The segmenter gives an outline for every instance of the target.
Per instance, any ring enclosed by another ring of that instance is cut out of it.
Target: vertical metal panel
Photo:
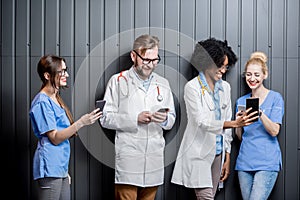
[[[163,49],[165,49],[164,46],[164,32],[163,28],[156,28],[159,27],[164,27],[164,2],[159,0],[152,0],[154,1],[149,1],[149,25],[150,29],[149,34],[154,35],[158,37],[160,41],[160,46],[159,48],[163,50],[158,52],[163,59],[164,57],[164,53]],[[166,75],[167,72],[169,68],[170,67],[161,65],[155,69],[155,72],[161,75],[162,76]],[[164,199],[165,193],[168,188],[165,188],[165,183],[163,186],[159,187],[157,193],[156,198],[160,199]],[[175,132],[169,131],[165,134],[165,138],[167,145],[169,141],[170,140],[171,140],[172,135],[176,133],[173,133]],[[166,176],[169,174],[165,173],[164,173],[165,181],[169,183],[170,179],[170,176]],[[166,172],[169,166],[167,163],[164,170]],[[168,155],[166,151],[165,157],[167,157],[166,155]],[[170,78],[173,76],[169,77]]]
[[[225,38],[228,42],[228,43],[232,48],[232,49],[238,57],[238,61],[235,66],[232,66],[229,71],[226,75],[226,79],[231,85],[231,90],[232,104],[234,107],[235,100],[239,95],[240,97],[240,92],[241,87],[239,83],[244,80],[241,79],[240,57],[239,52],[240,54],[239,33],[239,19],[241,18],[239,15],[240,7],[240,1],[236,0],[227,0],[227,4],[224,6],[226,7],[225,12],[226,16],[225,33]]]
[[[16,114],[16,132],[15,136],[16,154],[16,166],[22,166],[22,170],[17,171],[17,177],[23,176],[27,178],[22,179],[16,183],[16,187],[20,188],[18,196],[19,195],[29,199],[30,197],[31,164],[30,153],[30,148],[28,148],[30,141],[30,132],[29,127],[28,108],[30,107],[29,88],[29,72],[30,68],[29,57],[29,48],[28,44],[29,34],[29,1],[17,0],[16,3],[16,38],[16,53],[15,61],[16,65],[15,75],[16,79],[15,85],[16,97],[18,103],[15,104]]]
[[[256,23],[255,44],[254,43],[255,48],[254,51],[260,51],[265,52],[269,59],[269,52],[270,54],[269,47],[269,30],[270,32],[269,28],[269,10],[270,10],[268,1],[256,1],[255,7],[256,6],[255,10],[257,10],[255,18]],[[269,79],[268,79],[264,81],[265,86],[269,88]]]
[[[105,36],[104,41],[104,46],[105,50],[104,53],[105,57],[105,61],[104,66],[108,66],[111,62],[119,57],[119,42],[120,42],[118,33],[119,31],[119,11],[119,1],[117,0],[106,0],[105,3],[105,17],[104,32]],[[118,71],[123,70],[121,69],[120,68],[119,63],[115,63],[117,64],[115,66],[111,66],[106,70],[105,75],[105,80],[108,81],[112,74],[113,74]]]
[[[296,112],[288,112],[293,111],[299,110],[299,101],[295,97],[299,96],[299,87],[298,89],[299,81],[299,76],[298,78],[299,71],[299,67],[298,59],[294,59],[290,58],[292,59],[287,59],[287,68],[286,91],[285,103],[286,109],[286,125],[285,123],[286,131],[286,139],[284,160],[285,164],[285,188],[287,188],[285,192],[285,199],[296,199],[299,189],[299,175],[295,177],[295,174],[299,174],[298,168],[299,160],[295,159],[297,156],[297,151],[294,150],[298,148],[298,140],[294,139],[299,135],[299,130],[297,126],[299,123],[299,114]]]
[[[241,4],[241,16],[240,39],[240,45],[241,45],[240,49],[240,53],[239,57],[241,65],[241,70],[244,70],[244,65],[249,58],[250,54],[254,51],[256,42],[255,43],[256,31],[256,24],[255,15],[256,11],[254,5],[254,1],[256,0],[252,0],[248,1],[242,1]],[[241,93],[244,94],[245,88],[245,82],[241,81],[242,90],[240,91],[244,91]]]
[[[240,17],[241,5],[241,1],[237,0],[227,0],[225,7],[225,20],[226,18],[225,25],[225,35],[224,39],[226,39],[238,58],[238,62],[233,66],[230,69],[226,74],[226,81],[230,82],[231,88],[231,92],[233,115],[234,117],[235,101],[241,95],[240,90],[241,92],[241,85],[240,83],[244,81],[241,77],[240,54],[240,37],[239,32],[241,16]],[[233,137],[235,138],[232,143],[230,165],[230,171],[231,175],[226,182],[225,189],[220,191],[221,195],[218,194],[217,197],[219,199],[241,199],[240,191],[238,181],[237,173],[235,173],[235,163],[238,153],[240,141],[234,137],[234,129],[233,131]],[[230,187],[227,186],[230,185]]]
[[[299,165],[299,157],[296,161],[297,154],[294,150],[299,148],[298,140],[295,140],[295,136],[299,138],[299,114],[293,111],[299,110],[299,100],[294,97],[299,97],[299,60],[298,56],[299,34],[295,30],[299,30],[299,1],[294,0],[292,1],[286,1],[286,24],[286,54],[287,74],[285,86],[286,91],[286,95],[285,99],[286,103],[286,113],[289,113],[286,117],[286,160],[285,158],[287,172],[285,181],[285,187],[288,188],[285,194],[285,198],[290,199],[296,198],[300,196],[299,193],[300,184],[299,183],[299,175],[295,176],[299,171],[297,165]]]
[[[180,0],[175,1],[173,0],[166,0],[164,6],[164,25],[165,29],[164,34],[164,39],[163,43],[164,47],[168,47],[168,51],[164,53],[164,63],[162,63],[166,66],[165,72],[165,76],[170,77],[175,77],[171,70],[168,69],[170,65],[174,70],[179,71],[179,60],[177,56],[179,53],[180,46],[179,45],[179,28],[180,24],[179,19],[180,14],[179,10],[180,6]],[[174,200],[179,198],[180,193],[179,189],[175,184],[171,184],[170,181],[173,172],[174,162],[168,166],[166,166],[165,171],[165,181],[164,188],[165,198],[159,198],[161,199],[165,199],[169,198]],[[181,98],[180,93],[178,89],[179,87],[180,81],[177,81],[173,78],[168,79],[172,90],[179,99]],[[176,153],[180,142],[176,137],[175,146],[170,146],[169,150]],[[178,124],[175,130],[177,135],[179,135],[178,131],[180,126]],[[172,154],[166,150],[165,156]],[[168,141],[168,136],[175,133],[169,132],[170,133],[166,138]],[[178,111],[179,105],[174,108]]]
[[[160,49],[165,49],[164,47],[164,43],[162,42],[164,39],[164,29],[161,27],[164,27],[164,1],[158,0],[151,0],[153,1],[149,1],[149,25],[150,29],[149,34],[157,36],[161,41],[160,44]],[[164,56],[164,51],[161,51],[159,55]],[[158,69],[162,69],[164,68],[160,68]],[[157,71],[155,72],[159,72],[161,71]],[[159,74],[163,75],[162,73]]]
[[[74,51],[75,53],[74,46],[74,39],[75,35],[74,28],[74,11],[75,13],[74,7],[75,5],[74,0],[61,0],[59,6],[60,10],[59,15],[59,20],[60,24],[59,31],[59,50],[60,56],[67,57],[75,56],[74,55]],[[71,64],[70,62],[67,63]]]
[[[255,18],[257,27],[256,28],[256,45],[255,43],[256,49],[254,50],[257,50],[265,52],[267,55],[269,50],[268,45],[269,47],[268,41],[269,43],[269,34],[268,34],[270,30],[269,29],[269,21],[272,19],[269,19],[269,13],[270,9],[269,6],[268,1],[262,1],[256,0],[256,8],[255,8],[257,11]]]
[[[287,68],[286,63],[284,57],[285,47],[284,49],[285,38],[284,29],[283,29],[286,17],[285,16],[285,8],[284,1],[278,0],[274,0],[276,1],[272,1],[271,8],[271,18],[269,19],[271,26],[271,38],[268,39],[271,41],[271,51],[269,55],[269,66],[270,64],[269,72],[270,88],[281,93],[285,100],[285,92],[284,88],[286,80],[286,74]],[[274,196],[280,197],[277,199],[284,199],[285,191],[281,188],[284,188],[285,182],[285,176],[286,172],[285,168],[286,164],[285,158],[286,150],[285,152],[286,136],[286,129],[285,118],[284,116],[284,123],[281,127],[280,135],[279,133],[278,137],[282,151],[283,159],[283,170],[279,174],[276,184],[273,191]],[[286,109],[285,111],[285,115],[287,117]]]
[[[149,33],[148,27],[150,26],[149,12],[150,8],[149,3],[150,0],[135,0],[134,19],[134,27],[137,28],[144,28],[135,30],[135,38],[143,34]]]
[[[90,36],[90,52],[96,52],[96,55],[94,56],[90,54],[90,72],[91,87],[97,87],[97,83],[96,80],[99,80],[98,84],[100,84],[101,95],[99,98],[103,98],[103,92],[101,92],[105,90],[105,81],[100,74],[103,75],[105,70],[104,65],[104,55],[102,54],[104,49],[101,44],[104,39],[104,8],[104,1],[92,0],[90,2],[90,28],[89,32]],[[104,171],[103,168],[105,168],[104,164],[100,162],[101,160],[99,154],[103,152],[103,145],[104,141],[100,138],[96,136],[103,133],[98,130],[102,128],[100,126],[97,122],[96,125],[89,133],[89,143],[91,151],[91,154],[89,166],[90,173],[89,174],[89,181],[90,185],[89,190],[90,199],[104,199],[103,194],[106,192],[102,185],[109,184],[107,179],[105,180],[101,178]],[[91,91],[90,99],[95,100],[95,95]],[[111,174],[112,179],[114,174]],[[98,71],[100,73],[94,73]],[[111,194],[111,192],[108,193]]]
[[[242,37],[241,40],[241,63],[243,64],[248,59],[250,54],[253,52],[254,48],[254,40],[255,34],[254,36],[255,31],[256,21],[254,21],[254,9],[253,5],[254,5],[253,0],[248,0],[250,1],[242,1],[242,10],[241,12],[242,16],[240,16],[242,20],[241,23],[242,23],[241,32]]]
[[[104,64],[105,70],[104,79],[106,83],[110,79],[111,75],[120,71],[124,70],[125,66],[120,64],[119,58],[120,54],[120,35],[117,33],[120,33],[120,0],[105,0],[104,7],[105,12],[104,13],[104,19],[105,19],[103,27],[104,29]],[[112,143],[103,141],[101,144],[102,145],[103,159],[111,161],[109,166],[104,166],[102,172],[102,187],[103,191],[109,191],[106,193],[103,192],[102,197],[104,199],[112,199],[114,196],[114,190],[111,188],[114,188],[114,169],[110,166],[114,166],[113,161],[114,155],[114,151],[106,151],[111,148]],[[108,132],[108,137],[112,138],[112,141],[114,141],[114,132]],[[127,21],[132,21],[133,19],[128,18]],[[129,4],[132,5],[132,1],[130,1]],[[103,92],[104,95],[104,89]]]
[[[44,46],[44,25],[45,15],[44,4],[44,0],[31,0],[31,25],[30,29],[31,51],[31,56],[37,56],[39,57],[44,54],[45,47]]]
[[[212,0],[210,9],[211,11],[211,22],[210,20],[211,26],[211,37],[214,37],[218,39],[221,39],[225,37],[225,30],[226,20],[225,9],[225,5],[226,1],[222,0]]]
[[[270,88],[282,94],[283,98],[285,98],[285,92],[283,88],[285,84],[286,80],[286,74],[287,68],[283,58],[279,58],[271,57],[271,55],[268,57],[273,59],[270,61],[269,74],[269,79],[272,83]],[[281,130],[278,136],[279,142],[281,147],[283,158],[283,169],[279,174],[276,185],[273,191],[274,195],[274,196],[281,197],[281,199],[284,199],[284,192],[282,189],[284,185],[285,168],[286,162],[284,159],[286,151],[285,150],[286,126],[285,120],[283,118],[284,122],[281,127]],[[285,109],[285,111],[285,117],[287,114]],[[285,100],[285,107],[287,103]]]
[[[120,18],[119,16],[120,23],[119,21],[120,26],[119,29],[120,29],[120,33],[128,32],[132,32],[133,33],[135,23],[134,25],[134,0],[128,0],[126,1],[120,1],[120,7],[119,12]],[[135,39],[133,34],[121,34],[119,43],[120,45],[120,49],[121,55],[123,52],[127,52],[132,49],[132,47],[134,39]]]
[[[45,31],[45,54],[58,54],[60,53],[56,51],[57,49],[57,44],[59,43],[58,39],[58,35],[59,29],[58,31],[59,25],[58,15],[59,13],[58,6],[58,2],[57,0],[55,1],[45,1],[45,23],[44,27]]]
[[[164,28],[171,31],[165,31],[164,36],[164,46],[168,46],[168,48],[173,50],[178,56],[179,53],[179,33],[176,38],[174,32],[178,33],[180,24],[179,20],[180,14],[179,10],[180,4],[180,0],[165,0],[165,6],[164,13],[165,17],[164,20]],[[167,56],[171,56],[173,54],[167,54],[170,52],[165,52],[165,62],[167,65]],[[174,65],[172,66],[178,66],[176,65],[178,64]]]
[[[196,0],[195,3],[196,4],[195,7],[196,12],[195,19],[196,22],[195,33],[197,39],[201,40],[205,39],[209,37],[211,33],[211,22],[210,24],[211,19],[210,0],[206,0],[198,1]]]
[[[15,82],[16,81],[15,74],[15,38],[15,28],[16,24],[15,21],[15,17],[16,1],[2,1],[2,14],[1,18],[2,34],[1,33],[2,39],[2,57],[1,61],[2,66],[1,77],[1,91],[2,93],[1,98],[2,124],[3,131],[1,131],[1,146],[2,158],[5,161],[3,166],[4,174],[4,179],[7,180],[7,185],[6,183],[2,191],[9,191],[10,187],[9,185],[14,185],[14,179],[18,176],[13,173],[6,173],[11,171],[11,169],[15,169],[17,159],[15,139],[16,137],[16,127],[15,114],[16,96],[15,91],[16,87]],[[14,196],[16,194],[11,194]]]
[[[180,25],[179,23],[180,28],[179,30],[181,34],[187,35],[187,37],[194,38],[195,38],[195,15],[196,17],[195,10],[195,1],[193,0],[189,0],[185,1],[181,0],[180,9]],[[187,44],[183,43],[180,40],[180,49],[187,49],[191,50],[193,49],[195,44],[190,44],[188,45],[192,45],[189,47],[185,47]],[[186,54],[186,52],[180,52],[181,55]]]
[[[87,113],[90,109],[89,100],[90,100],[89,93],[89,63],[86,64],[88,65],[80,66],[88,54],[89,52],[89,0],[74,0],[74,10],[75,8],[74,17],[75,21],[74,28],[75,36],[75,46],[74,44],[75,52],[74,63],[76,78],[74,88],[74,113],[75,119],[79,119],[83,114]],[[82,144],[88,144],[88,132],[86,127],[79,130],[79,137],[75,138],[75,145],[74,143],[75,151],[74,159],[75,158],[74,170],[75,176],[73,180],[74,186],[74,195],[75,199],[89,199],[90,194],[89,193],[89,155],[84,145]],[[80,84],[77,83],[81,80]],[[76,76],[80,76],[79,78]],[[82,78],[79,80],[77,79]]]

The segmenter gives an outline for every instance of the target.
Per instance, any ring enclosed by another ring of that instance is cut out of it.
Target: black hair
[[[199,71],[203,71],[208,68],[215,66],[219,68],[222,67],[225,60],[225,56],[229,57],[228,58],[228,65],[231,66],[235,64],[237,60],[237,58],[235,54],[232,50],[230,46],[229,47],[226,40],[224,41],[218,40],[214,38],[208,38],[210,39],[203,40],[198,42],[195,47],[194,51],[191,58],[191,64]]]
[[[224,50],[225,52],[225,54],[228,58],[228,66],[232,66],[236,64],[234,63],[236,63],[238,59],[236,55],[233,51],[231,47],[228,44],[227,40],[221,41],[222,40],[217,40],[218,42]]]

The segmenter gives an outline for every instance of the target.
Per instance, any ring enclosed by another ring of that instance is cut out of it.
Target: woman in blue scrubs
[[[279,134],[284,112],[284,102],[281,94],[275,91],[267,89],[262,82],[268,77],[267,56],[262,52],[253,52],[245,67],[245,80],[252,92],[239,98],[236,103],[236,109],[237,111],[239,106],[245,106],[247,98],[259,98],[259,120],[248,126],[236,129],[236,134],[241,140],[241,144],[235,168],[238,172],[240,187],[243,199],[246,200],[267,200],[275,184],[278,174],[282,167],[282,159],[281,152],[277,136]]]
[[[71,199],[70,190],[70,178],[68,173],[68,169],[70,154],[70,144],[68,139],[76,134],[81,127],[92,124],[102,116],[102,112],[97,109],[88,114],[83,115],[80,119],[75,122],[73,120],[70,111],[59,95],[59,89],[67,86],[67,79],[69,76],[64,58],[53,55],[46,55],[41,58],[38,64],[37,69],[40,78],[42,82],[42,86],[38,94],[34,97],[29,114],[31,120],[33,131],[38,140],[37,148],[36,148],[33,161],[33,176],[34,180],[37,180],[39,187],[39,200],[54,199],[67,200]]]

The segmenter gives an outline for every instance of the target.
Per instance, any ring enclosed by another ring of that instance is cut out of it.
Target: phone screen
[[[238,111],[245,111],[246,107],[243,105],[238,105]]]
[[[246,100],[246,109],[249,109],[251,106],[252,110],[247,114],[253,113],[252,112],[259,111],[259,98],[249,98],[247,99]],[[252,117],[257,116],[258,116],[259,112],[256,114],[258,115],[255,115]],[[257,119],[253,120],[254,121],[258,121],[258,117]]]
[[[97,100],[96,103],[96,108],[100,108],[100,111],[103,111],[104,106],[106,102],[106,100]]]
[[[169,108],[162,108],[157,111],[159,112],[168,112],[169,110]]]

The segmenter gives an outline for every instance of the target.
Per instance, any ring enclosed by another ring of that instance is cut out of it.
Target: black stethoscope
[[[118,84],[119,82],[119,87],[121,92],[124,96],[128,97],[129,94],[128,87],[129,89],[128,82],[127,78],[123,75],[123,71],[122,71],[117,78]],[[163,97],[160,92],[160,88],[159,88],[158,84],[156,84],[157,86],[157,99],[159,102],[163,101]],[[123,78],[123,79],[126,83],[126,87],[122,87],[120,83],[121,82],[121,78]]]

